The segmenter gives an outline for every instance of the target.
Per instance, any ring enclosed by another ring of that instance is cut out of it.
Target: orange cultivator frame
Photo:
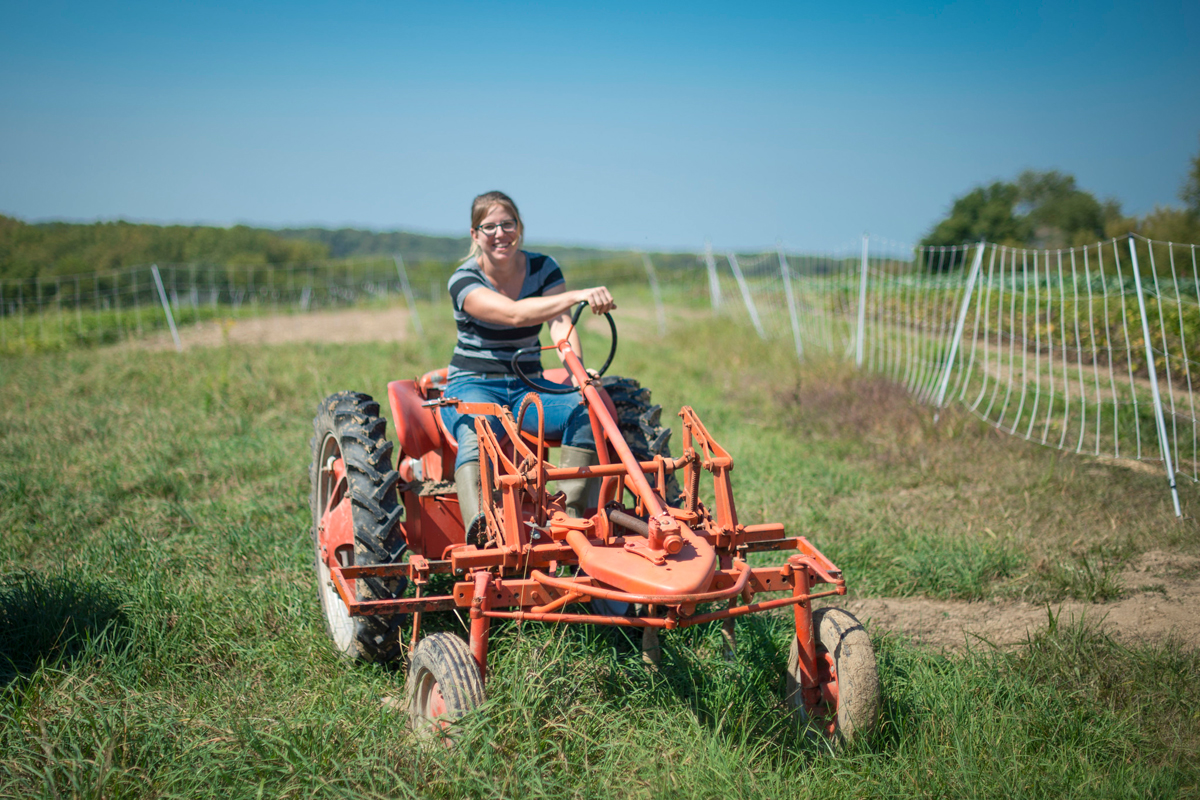
[[[547,458],[551,445],[540,428],[536,436],[522,430],[523,417],[532,405],[543,421],[540,396],[531,392],[516,416],[506,407],[439,396],[430,379],[391,384],[389,394],[399,440],[405,520],[396,521],[409,556],[404,563],[352,565],[334,556],[355,540],[349,503],[329,502],[318,524],[319,554],[349,617],[413,615],[412,646],[418,645],[423,614],[469,608],[470,622],[469,651],[481,681],[486,677],[491,620],[581,623],[669,630],[721,620],[731,635],[736,617],[791,606],[795,621],[793,706],[804,715],[827,718],[829,731],[835,731],[839,691],[835,658],[821,648],[811,601],[847,592],[842,572],[805,537],[787,537],[782,524],[740,525],[730,478],[734,460],[714,439],[691,407],[682,407],[682,454],[638,462],[620,432],[613,403],[565,340],[557,344],[568,374],[581,389],[589,412],[600,463],[586,468],[557,468]],[[475,418],[480,448],[482,526],[469,543],[448,479],[453,459],[435,446],[446,434],[435,415],[440,406],[454,406],[460,413],[498,417],[506,436],[498,437],[482,418]],[[562,495],[549,495],[550,481],[600,478],[599,502],[585,519],[567,516]],[[403,577],[416,586],[415,596],[364,600],[355,583],[364,580],[394,581]],[[780,566],[750,567],[745,556],[761,551],[794,551]],[[449,595],[425,595],[431,574],[458,576]],[[678,507],[668,506],[663,492],[671,473],[681,480],[683,495]],[[715,509],[707,508],[699,499],[701,472],[711,473]],[[424,716],[436,716],[446,703],[436,682]],[[641,609],[639,616],[610,613],[615,601]],[[345,473],[345,464],[332,460],[333,484]],[[606,613],[579,610],[602,598]],[[423,468],[419,481],[413,468],[419,458]]]

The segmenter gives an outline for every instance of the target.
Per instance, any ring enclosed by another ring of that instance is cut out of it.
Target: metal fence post
[[[1171,456],[1171,450],[1166,429],[1160,394],[1148,320],[1135,245],[1134,236],[1130,233],[1128,241],[1132,262],[1132,268],[1141,318],[1142,329],[1148,369],[1151,380],[1151,387],[1158,438],[1168,478],[1176,517],[1182,517],[1175,476],[1175,471]]]
[[[160,273],[156,264],[153,264],[151,269],[163,308],[166,314],[168,322],[177,352],[182,352],[182,345],[173,316],[170,303],[162,281]]]
[[[938,391],[935,408],[940,410],[943,406],[951,372],[955,360],[966,318],[969,308],[974,285],[980,268],[985,247],[985,242],[981,241],[978,245],[970,270],[950,349],[943,372]],[[935,423],[938,417],[935,411]]]
[[[715,261],[710,243],[706,243],[705,258],[707,269],[710,293],[710,298],[712,309],[714,313],[719,312],[722,300],[720,284]]]
[[[648,254],[643,252],[642,255],[643,263],[647,273],[655,305],[657,318],[659,335],[665,337],[667,325],[660,287],[654,267]]]
[[[56,277],[56,290],[55,294],[56,298],[57,313],[59,326],[59,334],[60,344],[65,342],[65,329],[64,325],[61,298],[61,277]]]
[[[139,286],[135,268],[131,272],[131,278],[133,285],[133,301],[134,305],[137,330],[139,336],[143,335],[143,325],[140,306]]]
[[[39,342],[45,342],[45,315],[43,307],[43,297],[42,280],[40,275],[35,277],[36,283],[36,300],[38,319]]]
[[[777,250],[789,313],[795,347],[798,359],[803,360],[804,354],[798,315],[790,273],[790,268],[783,247],[779,245]]]
[[[419,315],[415,305],[415,301],[406,270],[404,266],[402,256],[397,252],[393,258],[405,297],[413,320],[414,326],[418,335],[423,337],[423,329]]]
[[[856,354],[855,359],[857,368],[862,368],[864,358],[865,312],[868,275],[868,252],[869,234],[864,234],[862,238],[862,246],[859,301],[857,324],[856,347]]]
[[[732,252],[728,252],[727,258],[738,284],[753,324],[760,338],[765,340],[766,336],[748,285],[738,263],[736,255]]]
[[[120,303],[120,271],[114,271],[113,276],[113,306],[118,325],[118,336],[128,339],[124,324]]]

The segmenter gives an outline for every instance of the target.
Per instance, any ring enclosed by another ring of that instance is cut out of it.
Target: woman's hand
[[[613,297],[606,287],[599,286],[584,289],[576,290],[574,303],[585,302],[589,304],[593,313],[598,315],[606,313],[618,307]]]
[[[590,368],[585,368],[585,371],[589,378],[594,380],[600,378],[598,371]],[[573,375],[569,375],[572,386],[579,386],[579,384]]]

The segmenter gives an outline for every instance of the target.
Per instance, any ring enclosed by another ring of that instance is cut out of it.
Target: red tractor
[[[731,643],[736,617],[791,606],[796,626],[787,667],[786,705],[798,717],[846,740],[872,727],[878,712],[878,680],[870,638],[852,614],[836,608],[813,609],[813,599],[846,593],[842,572],[804,537],[786,535],[782,524],[739,524],[731,482],[732,457],[713,439],[691,406],[682,407],[682,453],[671,458],[656,408],[638,409],[636,383],[589,374],[567,340],[556,343],[566,369],[548,370],[544,377],[573,392],[580,385],[597,444],[599,465],[559,469],[548,458],[557,443],[522,429],[527,409],[542,406],[539,394],[530,393],[518,411],[488,403],[466,403],[442,394],[446,369],[387,385],[397,445],[387,440],[379,405],[368,395],[344,391],[323,400],[314,421],[311,500],[319,595],[329,633],[338,652],[353,658],[388,661],[405,653],[400,626],[411,616],[407,694],[412,725],[419,731],[441,731],[484,700],[490,626],[494,619],[634,627],[652,641],[659,632],[720,620]],[[481,518],[467,530],[460,514],[452,475],[457,445],[436,410],[449,404],[462,413],[498,417],[507,435],[499,437],[479,418]],[[579,518],[567,514],[561,493],[551,494],[550,482],[594,478],[599,484],[599,500]],[[422,617],[457,609],[470,612],[470,641],[445,631],[422,636]],[[792,553],[778,565],[750,567],[747,554],[768,551]],[[713,508],[700,501],[701,472],[711,474]],[[436,582],[449,593],[432,594],[430,577],[453,576]],[[616,351],[616,327],[606,314],[613,337],[607,367]],[[541,393],[519,369],[520,352],[512,361],[520,377]]]

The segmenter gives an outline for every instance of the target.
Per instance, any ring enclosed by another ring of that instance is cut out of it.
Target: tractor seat
[[[451,431],[445,426],[439,407],[425,407],[423,403],[440,397],[447,379],[447,367],[424,374],[417,380],[393,381],[388,384],[388,399],[392,414],[396,439],[401,451],[397,458],[397,464],[404,457],[419,459],[426,463],[425,475],[445,480],[453,479],[453,463],[457,455],[457,442]],[[545,370],[542,377],[551,382],[567,384],[569,375],[565,368]],[[425,457],[433,452],[441,456],[436,463],[430,463]],[[536,442],[536,435],[523,432],[530,444]],[[562,443],[547,439],[547,447],[558,447]],[[501,443],[511,449],[506,436],[501,439]]]

